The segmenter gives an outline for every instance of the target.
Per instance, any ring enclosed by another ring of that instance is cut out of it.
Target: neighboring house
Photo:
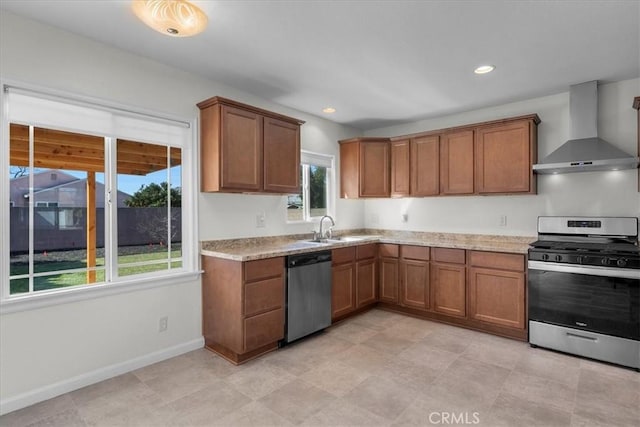
[[[33,174],[33,179],[35,206],[40,207],[82,208],[86,207],[86,179],[77,177],[56,169],[48,169]],[[25,175],[10,180],[10,206],[15,207],[28,207],[29,197],[29,176]],[[102,183],[96,182],[96,208],[104,208],[104,187]],[[118,190],[117,203],[118,208],[126,207],[124,202],[132,196]]]
[[[39,251],[48,251],[86,247],[86,208],[87,180],[56,169],[47,169],[33,174],[33,196],[35,200],[35,213],[33,218],[34,240],[34,248]],[[149,237],[148,228],[141,228],[140,224],[158,224],[158,219],[166,215],[166,209],[158,208],[133,209],[126,206],[124,202],[132,196],[118,190],[117,204],[121,218],[120,246],[147,244],[154,239]],[[16,209],[11,209],[11,222],[10,245],[12,253],[23,253],[28,250],[29,216],[27,208],[29,204],[29,175],[10,179],[10,205]],[[105,188],[102,183],[96,182],[96,223],[98,247],[104,247],[104,194]],[[175,241],[179,241],[181,235],[178,230]],[[179,225],[179,216],[173,219]]]

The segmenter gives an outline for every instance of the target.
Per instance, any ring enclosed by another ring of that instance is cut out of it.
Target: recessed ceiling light
[[[337,112],[336,111],[336,109],[332,107],[326,107],[321,110],[325,113],[330,114]]]
[[[133,10],[137,17],[150,27],[157,31],[170,36],[179,37],[186,37],[195,35],[203,31],[207,25],[208,19],[205,13],[198,7],[185,0],[134,0],[132,3]]]
[[[474,73],[479,74],[484,74],[492,72],[495,68],[495,66],[493,65],[480,65],[482,66],[478,66],[474,71]]]

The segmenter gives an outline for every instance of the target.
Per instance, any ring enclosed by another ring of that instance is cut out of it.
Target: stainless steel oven
[[[541,217],[538,224],[539,240],[533,243],[529,251],[528,270],[528,292],[529,340],[532,345],[549,348],[640,369],[640,256],[637,244],[637,218],[624,218],[626,225],[621,228],[619,219],[605,218],[573,218]],[[550,227],[548,222],[553,222],[554,226]]]

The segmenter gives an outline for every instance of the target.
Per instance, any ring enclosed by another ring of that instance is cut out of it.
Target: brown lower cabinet
[[[403,245],[400,249],[401,256],[399,264],[400,266],[399,285],[400,289],[400,305],[417,309],[426,310],[430,308],[429,271],[429,247]]]
[[[365,244],[332,250],[332,321],[337,321],[367,309],[379,302],[381,307],[425,318],[519,339],[526,340],[526,276],[524,255],[409,245],[381,244]],[[243,262],[203,256],[203,332],[206,346],[237,365],[278,347],[278,343],[284,336],[285,258],[280,257]]]
[[[526,276],[524,255],[448,248],[432,248],[400,244],[397,275],[398,295],[397,303],[393,298],[393,257],[384,256],[381,243],[380,258],[380,307],[439,321],[523,340],[527,339],[526,322]]]
[[[379,300],[382,301],[397,304],[398,302],[398,287],[399,265],[399,261],[398,257],[399,253],[399,246],[394,244],[379,244]]]
[[[526,283],[524,269],[524,257],[520,255],[470,251],[471,265],[469,272],[469,298],[470,318],[476,320],[499,326],[524,330],[526,321],[525,298]]]
[[[466,317],[466,277],[465,250],[461,249],[431,248],[432,258],[430,269],[431,277],[432,305],[435,312],[461,317]]]
[[[332,321],[341,318],[353,312],[356,308],[356,303],[355,299],[356,293],[356,276],[355,253],[355,247],[334,249],[332,252]]]
[[[377,244],[367,244],[353,247],[340,248],[332,250],[332,320],[336,321],[377,302],[378,277],[377,272]]]
[[[377,244],[369,244],[356,247],[356,297],[357,307],[360,308],[377,302],[377,270],[376,266],[377,262]]]
[[[203,256],[202,263],[204,270],[202,291],[203,295],[203,332],[206,347],[234,363],[238,364],[277,348],[278,343],[284,336],[284,285],[285,279],[284,270],[285,266],[284,257],[242,262]]]

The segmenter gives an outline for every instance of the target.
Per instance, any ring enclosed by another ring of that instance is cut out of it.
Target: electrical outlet
[[[264,228],[266,225],[266,216],[264,212],[261,212],[256,215],[256,227],[259,228]]]
[[[507,225],[507,216],[505,215],[501,215],[499,219],[499,226],[504,227],[508,226]]]
[[[407,223],[408,221],[408,215],[407,213],[403,213],[401,217],[403,223]]]
[[[168,316],[164,316],[159,319],[159,332],[165,332],[168,328]]]

